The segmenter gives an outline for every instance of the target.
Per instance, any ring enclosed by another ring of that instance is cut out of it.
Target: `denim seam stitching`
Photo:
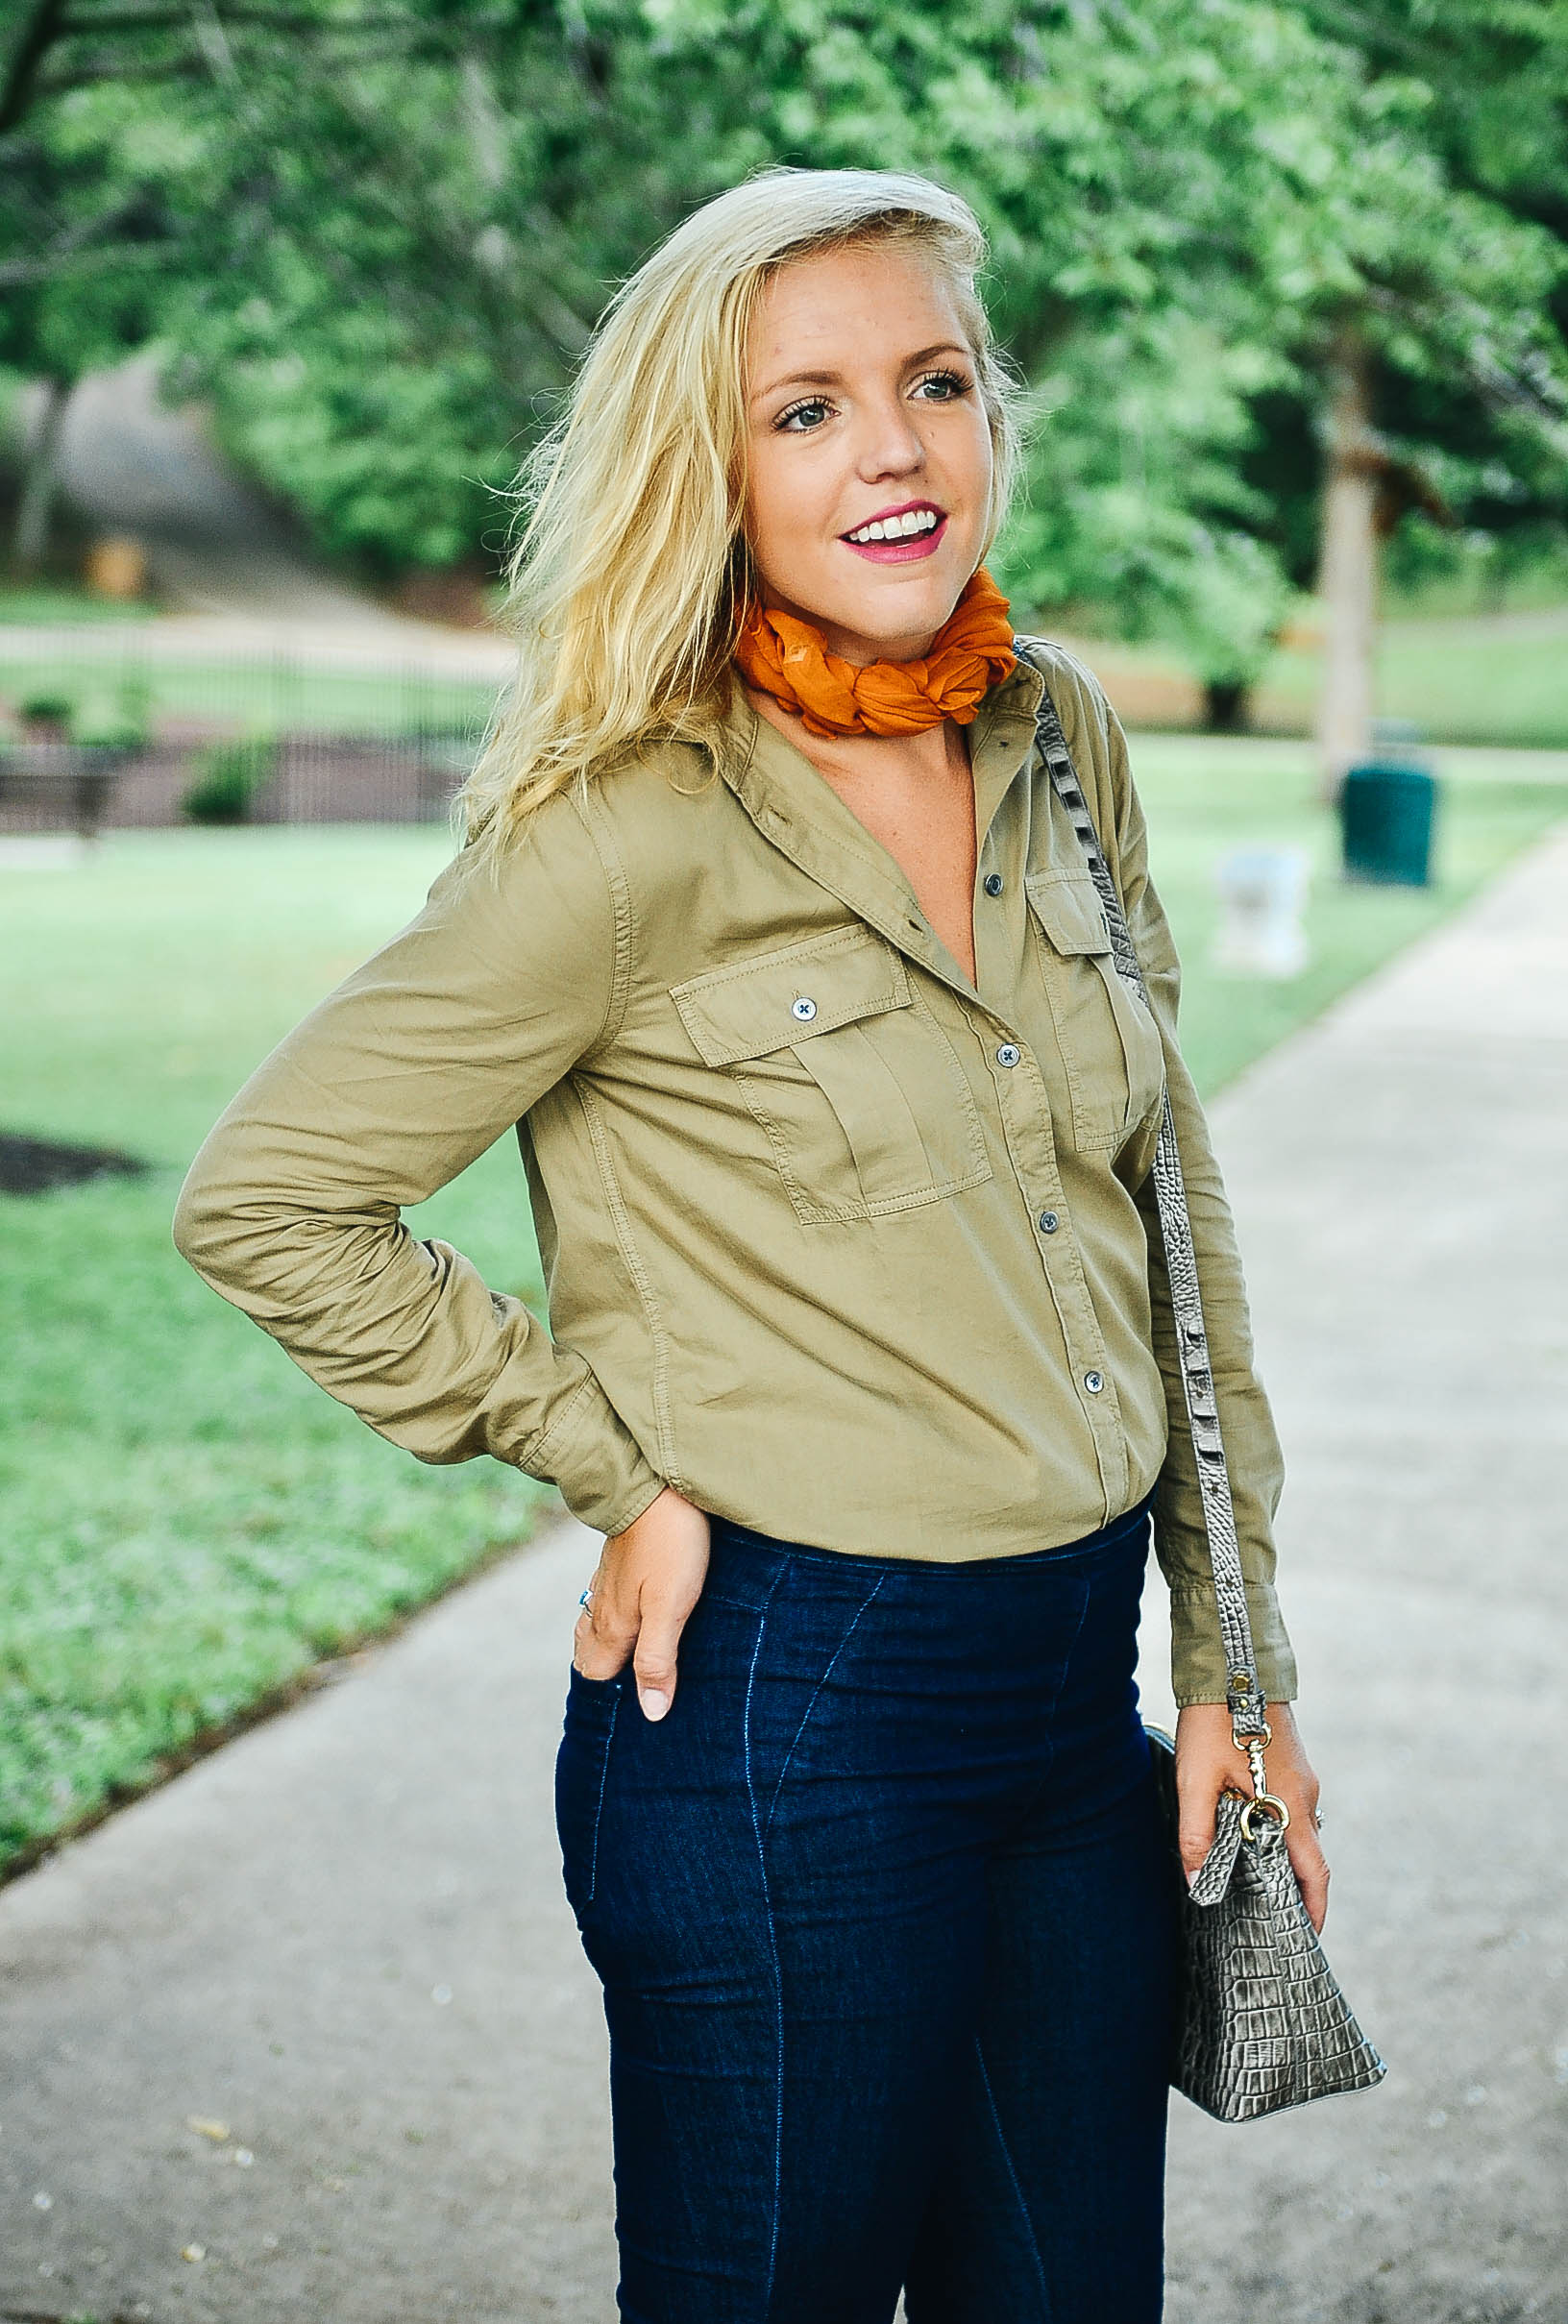
[[[1051,2305],[1042,2261],[1035,2232],[1003,2127],[984,2056],[983,2045],[977,2036],[975,2043],[976,2059],[994,2132],[1024,2229],[1041,2296],[1042,2318],[1049,2324]]]
[[[609,1720],[600,1759],[600,1777],[593,1823],[589,1860],[587,1888],[584,1900],[585,1906],[594,1902],[597,1890],[597,1863],[611,1748],[622,1697],[618,1690],[611,1702]]]
[[[757,1849],[759,1873],[773,1977],[775,2030],[774,2166],[768,2265],[764,2300],[764,2316],[772,2307],[780,2224],[782,2164],[784,2052],[782,1972],[766,1863],[765,1830],[759,1820],[751,1744],[751,1715],[757,1669],[772,1601],[790,1567],[785,1560],[774,1577],[762,1606],[747,1676],[743,1722],[743,1740],[747,1797]]]
[[[769,1806],[764,1831],[765,1837],[770,1832],[788,1770],[821,1695],[863,1617],[880,1591],[888,1576],[882,1573],[853,1615],[816,1685],[781,1765]]]
[[[1053,1724],[1059,1704],[1062,1689],[1066,1685],[1073,1655],[1077,1649],[1087,1620],[1092,1584],[1085,1587],[1074,1630],[1061,1661],[1060,1676],[1051,1700],[1050,1711]],[[1057,1753],[1054,1738],[1050,1743],[1048,1760],[1017,1819],[1020,1823],[1027,1823],[1050,1780]]]

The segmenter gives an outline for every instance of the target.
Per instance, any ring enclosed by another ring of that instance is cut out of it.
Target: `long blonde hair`
[[[972,349],[996,456],[987,546],[1001,524],[1017,456],[1012,381],[998,355],[974,282],[988,251],[978,221],[962,199],[923,178],[894,172],[764,170],[694,212],[620,288],[600,323],[562,417],[527,462],[517,492],[526,519],[510,566],[509,618],[520,647],[520,667],[455,807],[468,837],[512,838],[549,798],[625,759],[654,736],[713,741],[750,576],[743,526],[746,492],[744,360],[758,293],[785,261],[826,248],[887,239],[927,252],[948,280]]]

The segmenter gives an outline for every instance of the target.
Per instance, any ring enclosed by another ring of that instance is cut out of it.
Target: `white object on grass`
[[[47,833],[0,834],[0,869],[68,869],[82,867],[95,861],[92,843],[74,834]]]
[[[1311,955],[1301,920],[1309,888],[1310,865],[1306,853],[1298,848],[1247,848],[1222,859],[1215,873],[1223,911],[1212,953],[1213,965],[1224,971],[1286,980],[1301,974]]]

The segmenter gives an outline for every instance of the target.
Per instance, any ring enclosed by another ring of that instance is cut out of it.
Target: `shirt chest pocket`
[[[1118,1148],[1158,1108],[1164,1085],[1164,1059],[1160,1034],[1151,1014],[1115,971],[1109,934],[1091,875],[1087,871],[1044,870],[1026,874],[1025,888],[1038,941],[1038,951],[1070,1094],[1074,1138],[1078,1149]]]
[[[713,970],[671,990],[683,1024],[705,1064],[730,1077],[764,1133],[797,1216],[807,1225],[862,1219],[937,1201],[992,1176],[977,1109],[951,1042],[913,987],[898,953],[864,928],[842,930]]]

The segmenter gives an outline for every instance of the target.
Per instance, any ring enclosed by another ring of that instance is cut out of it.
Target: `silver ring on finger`
[[[1324,1822],[1324,1818],[1321,1810],[1314,1809],[1313,1814],[1314,1826],[1318,1828],[1322,1827]]]
[[[593,1590],[591,1586],[581,1593],[579,1599],[579,1606],[591,1612],[594,1596]]]

